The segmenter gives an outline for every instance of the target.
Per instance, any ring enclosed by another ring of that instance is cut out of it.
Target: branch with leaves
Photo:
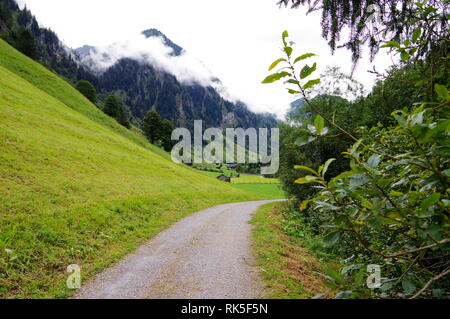
[[[446,85],[433,83],[435,99],[395,111],[391,115],[398,123],[391,127],[376,126],[359,132],[357,137],[321,111],[309,97],[312,88],[320,83],[320,79],[309,79],[317,68],[317,63],[305,64],[306,60],[316,57],[315,53],[306,53],[293,58],[293,42],[288,42],[288,32],[284,31],[282,37],[284,56],[271,63],[269,70],[279,69],[264,79],[263,83],[271,83],[284,79],[289,94],[301,95],[307,106],[316,116],[312,119],[305,119],[301,131],[305,134],[295,143],[300,147],[329,135],[328,124],[338,132],[336,136],[352,140],[355,144],[344,154],[350,161],[350,169],[329,180],[324,177],[335,159],[329,159],[316,170],[301,164],[294,167],[312,173],[294,180],[297,185],[315,184],[318,191],[312,198],[305,199],[301,202],[300,211],[308,211],[310,215],[317,214],[330,230],[324,233],[323,241],[328,246],[333,247],[343,238],[365,247],[364,260],[383,264],[385,271],[395,277],[376,291],[369,291],[360,284],[350,284],[344,295],[355,293],[378,296],[389,294],[419,297],[432,286],[443,280],[447,272],[436,273],[446,265],[440,258],[429,259],[433,256],[447,256],[450,250],[450,200],[449,196],[450,174],[448,155],[450,128],[449,109],[450,95]],[[420,45],[418,39],[420,35],[418,31],[413,34],[413,39],[398,46],[391,41],[385,45],[398,51],[404,59],[409,58],[416,52],[407,46],[414,44]],[[340,278],[339,290],[345,286],[345,281]],[[346,276],[352,278],[352,271],[346,271]],[[297,72],[297,66],[303,64]]]

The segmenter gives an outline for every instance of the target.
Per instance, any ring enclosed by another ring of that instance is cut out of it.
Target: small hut
[[[216,177],[219,180],[230,183],[231,182],[231,178],[227,176],[226,176],[223,174],[220,175]]]

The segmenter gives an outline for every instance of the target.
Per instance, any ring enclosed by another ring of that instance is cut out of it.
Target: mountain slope
[[[256,199],[250,195],[203,175],[183,165],[177,165],[155,152],[138,135],[122,129],[63,80],[0,41],[0,270],[0,297],[63,297],[72,294],[65,286],[65,269],[70,264],[81,265],[83,281],[118,259],[142,242],[189,213],[218,203]]]
[[[101,97],[111,93],[119,93],[124,100],[126,111],[130,110],[133,124],[139,124],[147,112],[151,109],[155,109],[162,114],[164,118],[172,120],[175,125],[191,128],[194,120],[203,119],[207,127],[273,127],[277,125],[277,121],[273,115],[255,113],[249,110],[246,105],[240,102],[234,103],[223,99],[217,89],[211,86],[207,87],[197,84],[190,84],[180,83],[171,73],[158,69],[157,65],[151,65],[128,59],[122,59],[101,75],[89,68],[96,64],[90,60],[79,59],[96,48],[89,46],[85,46],[76,50],[69,49],[61,42],[53,31],[40,27],[37,21],[30,11],[26,9],[20,10],[15,0],[0,0],[0,37],[16,48],[20,48],[21,36],[28,34],[26,50],[21,52],[34,51],[33,57],[47,67],[74,83],[79,80],[88,80],[98,89]],[[183,54],[183,48],[173,42],[161,32],[155,29],[149,29],[142,32],[147,38],[159,37],[165,45],[171,48],[173,52],[170,56],[176,58]],[[35,42],[35,51],[29,48],[30,42]],[[219,84],[218,79],[212,79],[214,86]],[[79,60],[85,61],[83,65]]]
[[[170,40],[167,36],[157,29],[152,28],[142,32],[142,34],[146,36],[148,38],[153,37],[157,37],[161,38],[164,44],[169,47],[173,49],[172,55],[178,56],[182,54],[183,50],[183,48],[179,46]]]
[[[55,98],[63,101],[67,106],[80,113],[86,116],[97,123],[109,128],[121,135],[143,146],[150,147],[154,150],[156,147],[151,146],[142,138],[118,124],[115,120],[107,116],[76,90],[67,82],[63,80],[57,75],[34,61],[20,54],[13,48],[5,42],[0,39],[0,55],[1,53],[0,65],[13,72],[43,91]]]
[[[120,95],[132,114],[136,123],[143,119],[149,110],[154,109],[164,118],[169,119],[178,127],[185,127],[192,129],[194,120],[203,120],[205,127],[239,127],[248,128],[273,127],[277,126],[277,121],[273,115],[254,113],[242,102],[231,102],[223,98],[213,85],[205,86],[194,82],[190,83],[182,83],[173,75],[152,64],[129,58],[122,58],[99,74],[95,83],[98,91],[104,94],[116,93]],[[158,31],[155,36],[160,36],[163,42],[167,43],[174,50],[175,60],[183,49],[172,43],[165,35]],[[81,60],[87,68],[96,63],[88,57]],[[220,86],[220,81],[216,79],[211,79],[215,84]]]

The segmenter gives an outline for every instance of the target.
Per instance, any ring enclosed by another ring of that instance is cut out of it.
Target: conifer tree
[[[106,99],[104,109],[103,108],[104,113],[116,119],[119,117],[120,111],[120,104],[118,99],[116,95],[112,94],[110,94]]]
[[[152,143],[154,143],[161,139],[162,129],[162,121],[160,116],[158,112],[154,110],[150,110],[147,114],[144,120],[142,127],[142,129],[148,140]]]
[[[127,128],[128,129],[132,128],[131,127],[131,125],[127,115],[125,111],[120,106],[119,111],[118,117],[117,119],[118,123]]]
[[[38,50],[35,38],[34,37],[29,30],[25,29],[22,29],[19,33],[15,45],[16,49],[18,50],[29,57],[34,60],[38,60],[39,58]]]
[[[94,86],[88,81],[84,80],[81,80],[77,83],[76,88],[81,93],[88,99],[93,103],[95,104],[97,101],[96,91]]]
[[[161,139],[162,145],[165,151],[169,152],[172,148],[174,144],[172,140],[171,141],[172,132],[174,128],[172,121],[165,119],[162,122]]]

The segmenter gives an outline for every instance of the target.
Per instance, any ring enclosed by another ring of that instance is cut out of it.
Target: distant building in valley
[[[220,175],[216,177],[219,180],[230,183],[231,182],[231,178],[227,176],[226,176],[223,174]]]

